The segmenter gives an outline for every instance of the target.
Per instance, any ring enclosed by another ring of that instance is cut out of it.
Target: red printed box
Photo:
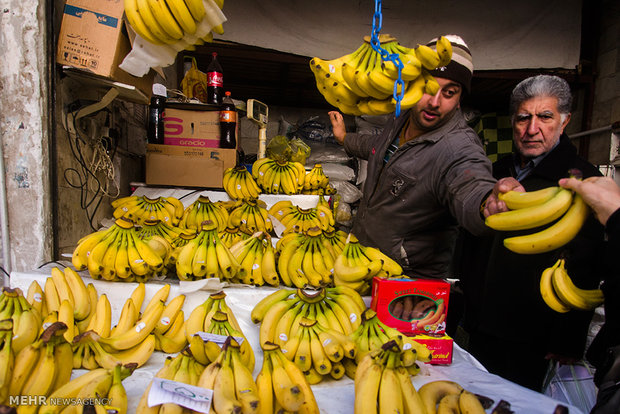
[[[404,276],[393,278],[383,278],[375,277],[373,280],[371,308],[376,311],[379,318],[385,324],[398,330],[408,336],[422,334],[437,336],[445,333],[450,284],[443,279],[417,279]]]
[[[417,335],[410,338],[424,345],[432,352],[432,358],[429,364],[444,365],[452,364],[453,348],[453,339],[447,335],[436,337],[425,335]]]

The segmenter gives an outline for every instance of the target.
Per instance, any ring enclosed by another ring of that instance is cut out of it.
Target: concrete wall
[[[52,258],[52,242],[49,144],[50,116],[48,69],[50,62],[50,53],[47,46],[45,2],[30,0],[1,0],[0,5],[0,48],[3,54],[0,60],[0,135],[6,175],[6,194],[8,201],[8,218],[11,270],[33,269]],[[10,263],[2,263],[6,269]]]

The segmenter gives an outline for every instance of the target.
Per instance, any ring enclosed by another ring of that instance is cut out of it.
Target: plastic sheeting
[[[447,379],[456,381],[469,391],[481,394],[493,399],[496,403],[502,399],[508,401],[515,413],[542,414],[551,414],[559,402],[541,394],[522,387],[495,375],[489,374],[479,362],[456,344],[452,364],[443,366],[426,365],[428,374],[411,377],[416,390],[428,381]],[[262,352],[259,345],[259,326],[251,323],[250,314],[255,304],[276,289],[271,287],[225,287],[226,301],[233,311],[247,339],[251,343],[256,359],[254,378],[260,370],[262,363]],[[346,376],[339,381],[329,379],[311,387],[322,413],[331,414],[351,414],[354,401],[354,382]],[[154,375],[163,365],[166,355],[160,352],[155,352],[148,362],[123,381],[129,400],[128,412],[135,412],[139,400]],[[106,293],[111,303],[113,325],[118,320],[123,304],[137,285],[136,283],[112,282],[90,279],[88,272],[80,272],[86,283],[92,282],[100,295]],[[183,308],[185,315],[189,315],[192,309],[203,302],[211,292],[204,290],[192,290],[201,283],[193,282],[180,284],[172,279],[169,300],[182,292],[187,296]],[[13,288],[20,287],[25,293],[31,282],[36,280],[42,287],[54,264],[49,264],[44,267],[27,272],[12,272],[9,285]],[[146,283],[145,304],[165,282],[151,281]],[[571,414],[586,414],[575,407],[569,407]],[[74,370],[73,377],[82,375],[86,370]],[[366,297],[365,302],[369,304],[370,298]]]

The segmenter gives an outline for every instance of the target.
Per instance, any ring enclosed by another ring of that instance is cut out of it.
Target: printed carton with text
[[[191,110],[166,107],[165,111],[164,126],[164,145],[184,146],[208,148],[218,148],[220,135],[219,122],[219,111],[215,110]]]
[[[426,334],[435,336],[444,334],[445,330],[449,296],[450,284],[442,279],[428,279],[410,278],[406,276],[400,276],[393,278],[383,278],[375,277],[373,280],[371,306],[377,313],[378,318],[385,324],[398,330],[406,335]]]
[[[438,336],[440,337],[425,335],[416,335],[411,337],[415,341],[424,345],[432,352],[432,358],[429,364],[438,365],[447,365],[452,363],[453,351],[453,339],[447,335]]]
[[[124,2],[117,0],[67,0],[64,8],[58,41],[57,54],[57,63],[81,69],[89,73],[133,86],[142,92],[148,99],[151,95],[154,76],[154,71],[140,78],[129,74],[118,67],[125,57],[131,51],[131,45],[123,24]]]

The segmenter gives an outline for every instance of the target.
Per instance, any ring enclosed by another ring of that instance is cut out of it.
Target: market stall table
[[[483,395],[494,400],[494,405],[502,399],[508,401],[514,413],[539,414],[552,414],[556,406],[562,403],[487,372],[479,362],[455,343],[452,365],[426,365],[427,375],[420,374],[411,378],[416,389],[430,381],[445,379],[456,381],[469,391]],[[254,378],[260,370],[262,363],[262,352],[258,342],[259,326],[251,323],[250,314],[255,304],[276,289],[271,287],[230,286],[224,288],[227,304],[231,307],[255,353],[256,359]],[[354,383],[346,376],[339,380],[326,379],[312,388],[322,413],[337,414],[351,414],[354,401]],[[129,402],[128,412],[135,412],[139,400],[154,375],[163,365],[166,354],[156,351],[148,362],[123,381],[127,391]],[[146,283],[145,303],[165,283],[172,284],[168,299],[182,293],[187,295],[183,309],[187,317],[193,308],[202,303],[213,291],[197,290],[200,282],[180,283],[176,280],[152,280]],[[87,272],[80,272],[86,283],[92,282],[100,294],[105,293],[110,301],[112,312],[112,323],[118,320],[123,304],[138,283],[111,282],[91,279]],[[50,263],[40,268],[27,272],[11,272],[10,283],[11,288],[19,288],[26,292],[31,282],[36,281],[42,286],[56,263]],[[570,414],[586,414],[575,407],[569,406]],[[74,370],[74,376],[81,375],[85,370]],[[370,303],[370,297],[365,297],[366,304]]]

